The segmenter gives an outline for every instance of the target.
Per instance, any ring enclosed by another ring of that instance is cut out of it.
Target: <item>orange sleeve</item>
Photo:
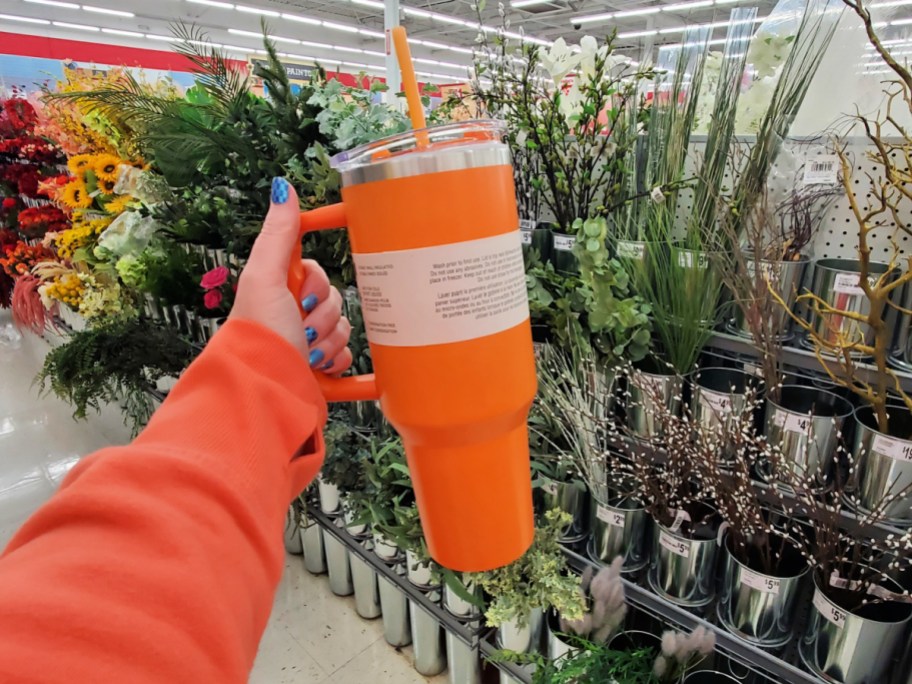
[[[310,369],[298,351],[271,331],[251,322],[230,320],[186,372],[140,436],[130,446],[105,449],[82,460],[67,477],[58,493],[23,525],[0,558],[0,681],[21,683],[246,683],[284,565],[282,534],[288,503],[317,473],[324,457],[321,430],[327,410]]]

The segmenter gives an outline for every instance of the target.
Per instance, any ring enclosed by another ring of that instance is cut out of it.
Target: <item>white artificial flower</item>
[[[543,68],[549,73],[556,86],[559,86],[563,79],[578,66],[580,59],[580,54],[573,51],[566,43],[563,38],[558,38],[549,49],[541,53],[541,60]]]

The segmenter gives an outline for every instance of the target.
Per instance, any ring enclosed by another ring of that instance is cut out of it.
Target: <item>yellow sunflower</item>
[[[132,200],[130,196],[123,195],[114,198],[105,204],[105,210],[108,214],[115,215],[119,215],[128,209]]]
[[[109,154],[103,154],[96,157],[93,167],[96,175],[99,181],[107,181],[116,182],[118,173],[118,168],[122,161],[116,156]]]
[[[148,170],[149,166],[142,158],[137,158],[128,162],[131,166],[140,170]]]
[[[98,186],[99,190],[101,190],[103,194],[110,195],[114,195],[114,189],[116,185],[116,180],[106,179],[101,179],[101,177],[98,181]]]
[[[82,181],[76,180],[67,184],[64,188],[61,200],[69,209],[82,209],[90,207],[93,201]]]
[[[70,171],[75,175],[81,177],[85,170],[92,165],[93,161],[92,155],[85,154],[81,154],[72,157],[68,160],[67,165]]]

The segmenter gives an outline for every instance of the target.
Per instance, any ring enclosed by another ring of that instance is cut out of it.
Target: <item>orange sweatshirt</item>
[[[165,683],[228,684],[247,682],[284,564],[282,532],[289,503],[317,473],[323,458],[322,426],[327,411],[311,371],[301,354],[276,334],[252,322],[230,320],[186,372],[140,436],[129,446],[107,448],[82,460],[67,477],[58,493],[26,522],[0,558],[0,682],[30,683],[117,684]]]

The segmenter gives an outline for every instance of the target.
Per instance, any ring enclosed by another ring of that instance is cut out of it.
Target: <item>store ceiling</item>
[[[264,15],[274,37],[288,39],[279,42],[280,49],[296,57],[317,59],[328,68],[382,73],[384,66],[383,8],[380,0],[245,0],[241,3],[218,0],[92,0],[90,6],[68,0],[0,0],[0,30],[149,47],[165,45],[173,22],[195,23],[208,31],[212,40],[226,46],[239,59],[260,47],[257,35]],[[651,47],[679,43],[687,26],[714,24],[712,38],[722,43],[732,9],[757,6],[759,19],[768,15],[776,5],[775,0],[688,0],[663,2],[634,0],[514,0],[505,3],[510,32],[522,31],[531,40],[545,45],[560,37],[576,43],[584,34],[603,36],[616,29],[621,50],[633,59],[641,59]],[[400,0],[401,20],[411,36],[420,77],[437,82],[458,82],[464,80],[479,30],[473,0]],[[497,1],[489,0],[482,21],[490,32],[501,26]],[[878,0],[904,15],[908,16],[912,0]],[[604,15],[601,19],[587,20],[594,15]]]

